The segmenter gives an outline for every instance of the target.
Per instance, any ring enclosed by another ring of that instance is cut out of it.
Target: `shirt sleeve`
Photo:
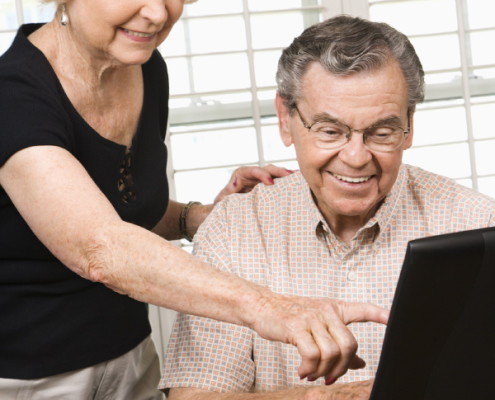
[[[0,86],[2,90],[2,96],[0,96],[0,167],[16,152],[30,146],[52,145],[70,149],[73,144],[70,134],[70,121],[61,100],[62,95],[56,86],[56,81],[47,79],[42,67],[37,75],[27,67],[17,70],[3,71],[0,75]]]
[[[248,328],[226,323],[215,321],[211,319],[179,314],[174,325],[165,357],[163,376],[159,385],[161,389],[177,387],[190,387],[221,392],[230,391],[246,392],[252,390],[255,378],[255,365],[253,359],[253,348],[254,332]],[[231,264],[228,243],[229,231],[225,208],[225,202],[218,204],[196,234],[194,254],[202,260],[219,269],[230,272],[234,269]]]

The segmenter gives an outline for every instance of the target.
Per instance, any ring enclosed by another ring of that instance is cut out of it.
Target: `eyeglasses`
[[[409,132],[409,113],[408,116],[408,128],[405,130],[397,124],[398,117],[384,120],[364,129],[355,129],[337,121],[325,120],[321,121],[317,121],[310,125],[305,122],[297,106],[295,108],[304,127],[311,133],[317,147],[327,150],[342,147],[350,141],[353,132],[360,132],[363,136],[363,144],[370,150],[380,152],[391,152],[397,149],[404,143],[405,137]]]

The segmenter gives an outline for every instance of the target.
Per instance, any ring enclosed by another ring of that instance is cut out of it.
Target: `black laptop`
[[[495,400],[495,227],[459,232],[420,239],[409,242],[393,302],[378,368],[370,400]]]

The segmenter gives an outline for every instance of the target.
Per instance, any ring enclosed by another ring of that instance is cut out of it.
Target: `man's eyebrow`
[[[403,121],[399,117],[395,116],[391,116],[384,118],[377,121],[371,125],[371,127],[376,126],[389,125],[398,126],[402,126]]]
[[[328,122],[337,124],[342,125],[347,125],[341,121],[337,118],[325,112],[321,112],[313,116],[313,120],[315,123],[318,122]]]
[[[344,126],[349,126],[337,118],[326,112],[321,112],[313,116],[313,123],[322,122],[328,122]],[[376,121],[368,127],[382,126],[385,125],[402,126],[402,120],[397,116],[392,115],[381,119]]]

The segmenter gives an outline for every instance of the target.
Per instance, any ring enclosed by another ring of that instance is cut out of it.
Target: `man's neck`
[[[382,203],[380,203],[367,214],[363,215],[350,216],[344,215],[336,215],[328,211],[320,209],[325,219],[333,233],[342,241],[349,245],[359,230],[376,214]]]

